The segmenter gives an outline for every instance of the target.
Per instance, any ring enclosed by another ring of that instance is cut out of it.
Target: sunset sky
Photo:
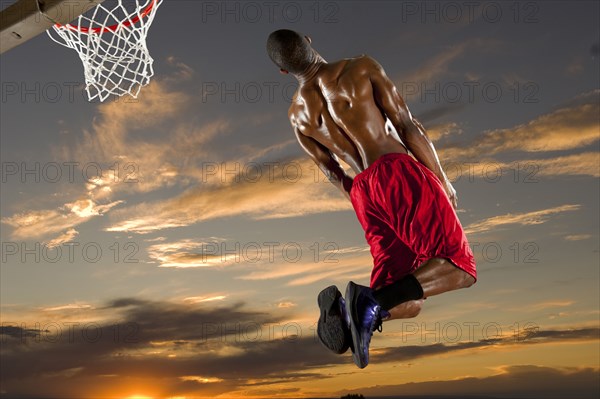
[[[427,395],[434,397],[593,398],[600,392],[599,186],[600,168],[600,4],[596,1],[425,1],[313,1],[271,2],[164,0],[147,38],[156,74],[137,99],[115,97],[103,103],[86,101],[82,64],[75,52],[57,45],[44,34],[1,56],[1,139],[0,398],[283,398],[334,397],[361,392],[365,397]],[[317,293],[333,283],[343,292],[349,279],[367,286],[373,261],[351,204],[325,179],[295,140],[286,115],[296,84],[291,76],[281,75],[265,53],[268,33],[283,27],[311,36],[314,48],[328,61],[368,54],[379,61],[433,141],[458,194],[458,214],[476,258],[479,281],[471,288],[428,298],[418,318],[389,322],[372,338],[370,366],[360,371],[349,356],[329,354],[316,339]],[[0,1],[3,9],[14,1]]]

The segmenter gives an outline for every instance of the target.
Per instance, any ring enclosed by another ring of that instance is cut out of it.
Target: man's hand
[[[442,184],[447,195],[455,210],[457,209],[457,195],[456,191],[449,180],[446,178],[442,183]]]

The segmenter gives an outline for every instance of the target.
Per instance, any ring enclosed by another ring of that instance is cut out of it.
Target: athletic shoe
[[[320,316],[317,328],[317,334],[322,344],[330,350],[337,354],[345,353],[351,345],[352,340],[349,327],[349,319],[346,310],[346,305],[341,293],[335,285],[333,285],[321,291],[318,296],[318,303],[320,310]]]
[[[382,331],[382,323],[383,319],[389,317],[389,312],[383,310],[373,297],[373,290],[368,287],[358,285],[350,281],[346,289],[346,310],[350,318],[350,329],[352,338],[354,363],[361,369],[367,366],[369,361],[369,347],[372,335],[375,330]]]

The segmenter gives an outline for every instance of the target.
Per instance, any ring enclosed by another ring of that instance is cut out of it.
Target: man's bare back
[[[421,124],[413,118],[393,83],[386,75],[382,67],[372,58],[365,55],[328,64],[315,50],[315,59],[302,73],[295,75],[300,84],[288,113],[289,118],[300,144],[328,177],[348,198],[352,180],[341,167],[337,159],[342,160],[352,168],[356,174],[363,171],[384,154],[393,153],[412,153],[416,159],[427,167],[438,177],[454,207],[457,203],[456,193],[441,166],[434,147]],[[400,139],[386,129],[386,119],[392,123]]]
[[[366,55],[329,64],[322,64],[313,76],[299,87],[289,111],[289,118],[302,144],[321,145],[349,165],[356,173],[360,173],[369,166],[382,155],[391,152],[408,153],[401,141],[385,130],[386,119],[382,109],[376,103],[373,84],[370,77],[381,73],[376,62]]]

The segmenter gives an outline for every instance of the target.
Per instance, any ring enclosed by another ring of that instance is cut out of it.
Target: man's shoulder
[[[362,54],[355,57],[348,59],[349,63],[351,63],[355,65],[378,66],[380,65],[375,59],[370,56],[365,54]]]
[[[342,69],[337,69],[340,73],[345,74],[356,77],[356,74],[361,75],[367,74],[368,75],[381,73],[382,69],[381,65],[373,58],[368,55],[363,54],[358,56],[346,59],[339,61],[344,63]]]

